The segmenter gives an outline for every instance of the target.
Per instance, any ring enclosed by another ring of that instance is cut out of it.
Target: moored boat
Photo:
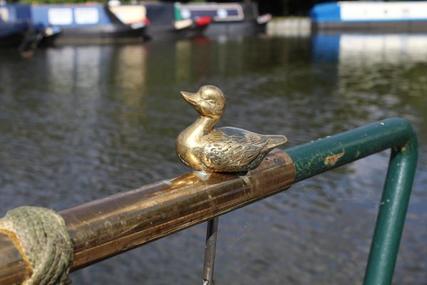
[[[146,27],[149,23],[149,19],[147,17],[147,11],[144,5],[121,5],[120,2],[116,3],[112,1],[109,1],[108,10],[123,23],[130,26],[134,28],[142,27]]]
[[[247,36],[265,32],[267,23],[271,20],[271,14],[259,15],[257,7],[254,3],[196,3],[192,4],[177,4],[179,7],[179,18],[184,20],[187,19],[191,19],[196,20],[201,17],[212,17],[212,24],[206,29],[205,34],[209,36]]]
[[[147,16],[150,22],[150,26],[147,30],[147,34],[153,39],[170,39],[189,38],[199,36],[201,36],[211,23],[211,17],[206,16],[195,19],[184,19],[180,17],[181,11],[181,6],[177,3],[144,3],[147,10]]]
[[[331,31],[347,31],[394,32],[423,32],[427,31],[427,1],[407,2],[367,2],[363,1],[349,2],[324,3],[315,5],[310,14],[314,30]]]
[[[26,32],[28,29],[28,24],[24,23],[7,23],[0,20],[0,47],[18,46],[20,45],[25,37]]]
[[[60,28],[62,32],[61,36],[56,40],[60,43],[71,44],[103,43],[116,42],[141,41],[144,38],[145,22],[128,24],[122,22],[106,5],[92,4],[45,4],[32,6],[32,24],[39,26]]]
[[[23,50],[35,47],[39,45],[52,43],[60,32],[59,30],[37,25],[33,25],[31,19],[31,6],[24,4],[4,4],[0,6],[0,46],[4,47],[8,46],[13,47],[18,47]]]

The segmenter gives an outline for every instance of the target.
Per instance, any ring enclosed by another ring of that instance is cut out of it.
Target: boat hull
[[[153,40],[173,40],[186,39],[198,37],[203,36],[206,29],[206,27],[191,27],[179,30],[171,28],[170,26],[149,26],[146,31],[147,37]]]
[[[266,24],[258,24],[256,20],[244,20],[246,21],[232,22],[226,22],[228,23],[220,22],[215,22],[208,26],[204,35],[214,37],[225,36],[229,37],[234,36],[252,36],[261,33],[265,33],[266,29]]]
[[[316,31],[341,31],[350,32],[354,31],[359,32],[427,32],[427,15],[425,12],[427,9],[427,1],[409,2],[346,2],[329,3],[315,5],[311,11],[312,28]]]
[[[144,41],[144,34],[145,28],[133,29],[129,29],[122,27],[118,27],[114,25],[104,25],[101,27],[88,28],[76,29],[63,29],[60,36],[56,39],[55,44],[59,45],[70,44],[97,44],[120,43],[131,43]]]
[[[351,23],[345,22],[335,23],[331,22],[315,23],[317,22],[312,23],[312,31],[339,32],[359,32],[382,33],[398,33],[403,32],[422,33],[427,32],[427,20],[424,21],[418,21],[384,22],[356,22]]]
[[[25,37],[27,29],[28,29],[28,25],[22,24],[13,24],[1,23],[0,26],[0,47],[16,47],[20,45]]]

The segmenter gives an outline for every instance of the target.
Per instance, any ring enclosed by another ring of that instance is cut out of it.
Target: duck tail
[[[269,138],[268,142],[266,146],[267,149],[272,149],[279,146],[284,144],[288,141],[286,137],[287,136],[279,135],[270,135]]]

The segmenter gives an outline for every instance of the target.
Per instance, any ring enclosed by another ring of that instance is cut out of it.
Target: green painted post
[[[386,149],[392,149],[387,177],[381,201],[365,277],[364,285],[387,285],[391,283],[398,251],[416,167],[417,159],[417,142],[415,133],[408,121],[398,118],[393,118],[374,123],[336,135],[317,140],[306,144],[297,146],[286,150],[293,160],[296,167],[296,181],[300,181],[329,170],[359,159]]]
[[[392,278],[404,224],[415,172],[417,157],[417,144],[416,137],[412,136],[405,146],[392,149],[388,171],[382,196],[373,240],[372,241],[369,259],[366,271],[364,285],[387,285],[392,283]]]

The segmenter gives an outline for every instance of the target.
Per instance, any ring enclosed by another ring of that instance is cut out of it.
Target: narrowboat
[[[339,2],[318,4],[313,7],[310,14],[312,22],[313,30],[330,31],[344,31],[349,32],[353,31],[390,32],[423,32],[427,31],[427,1],[407,2],[372,2],[356,1],[354,2]]]
[[[142,40],[144,37],[144,32],[146,25],[145,21],[129,24],[122,22],[106,5],[91,3],[86,4],[41,4],[32,6],[32,24],[36,26],[53,27],[61,29],[61,36],[57,39],[57,43],[62,44],[81,44],[100,43],[123,42]]]
[[[17,46],[21,43],[26,31],[28,26],[25,24],[13,24],[5,23],[0,21],[0,46]]]
[[[37,25],[33,25],[31,19],[31,6],[23,4],[4,4],[0,6],[0,46],[5,47],[18,47],[23,50],[45,44],[51,44],[60,32],[59,30]]]
[[[27,30],[29,30],[29,24],[24,14],[19,12],[26,11],[17,5],[14,10],[11,6],[4,5],[0,5],[0,46],[4,47],[13,46],[19,46],[23,41],[25,37]]]
[[[147,35],[154,40],[161,39],[172,39],[189,38],[203,35],[204,31],[211,24],[211,18],[207,16],[196,19],[182,19],[180,16],[180,5],[177,3],[145,3],[144,5],[147,10],[147,16],[150,22],[150,25],[147,30]]]
[[[249,2],[251,3],[209,3],[175,4],[179,6],[178,13],[178,18],[183,20],[188,19],[196,20],[201,17],[212,17],[212,22],[204,33],[208,36],[247,36],[265,32],[267,23],[271,20],[271,15],[267,14],[260,16],[257,7],[255,3]]]

